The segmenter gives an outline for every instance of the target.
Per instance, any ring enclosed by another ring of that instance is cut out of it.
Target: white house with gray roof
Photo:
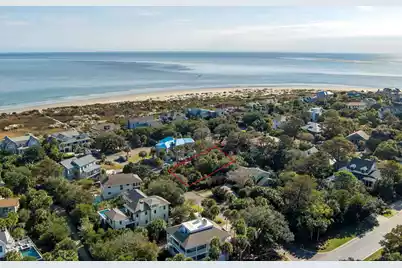
[[[63,172],[63,176],[69,180],[73,179],[92,178],[96,177],[100,174],[101,168],[96,162],[97,160],[91,155],[87,155],[80,158],[75,157],[64,160],[60,162],[60,163],[64,169]]]
[[[28,256],[35,257],[37,261],[43,259],[39,251],[35,245],[29,237],[26,237],[19,240],[15,240],[8,231],[7,229],[0,229],[0,261],[5,257],[7,253],[12,252],[18,252],[21,254],[21,258],[22,257]]]
[[[12,154],[23,154],[24,151],[28,148],[35,146],[39,146],[41,144],[40,143],[39,139],[32,135],[28,135],[24,136],[16,137],[11,137],[5,136],[3,140],[0,143],[0,149],[8,152]]]
[[[124,206],[120,208],[108,209],[97,212],[101,218],[101,222],[105,222],[114,229],[119,229],[131,226],[135,227],[142,226],[146,226],[154,220],[157,219],[161,219],[167,222],[169,217],[169,208],[170,202],[159,196],[148,196],[137,188],[129,191],[124,192],[122,196],[125,201]]]
[[[207,257],[209,253],[211,240],[215,237],[219,238],[221,242],[227,241],[230,237],[229,233],[223,230],[215,223],[205,218],[200,218],[174,226],[166,228],[167,236],[167,250],[173,255],[182,254],[186,257],[190,257],[196,260],[201,260]],[[221,255],[220,260],[225,260],[227,256]]]
[[[117,196],[121,194],[122,192],[137,189],[141,186],[142,181],[140,177],[136,174],[131,174],[133,173],[127,174],[121,173],[119,174],[113,174],[109,175],[106,181],[101,184],[101,195],[103,199],[109,199]]]
[[[89,147],[90,143],[91,143],[91,139],[87,133],[79,133],[78,131],[74,130],[69,130],[71,131],[60,132],[52,134],[51,137],[57,140],[59,144],[59,150],[63,152],[74,152],[77,148],[82,147]]]

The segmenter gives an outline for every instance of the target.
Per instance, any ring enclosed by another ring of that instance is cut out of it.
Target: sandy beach
[[[31,110],[42,110],[52,108],[74,106],[82,106],[96,104],[114,103],[132,101],[142,101],[149,100],[162,101],[171,99],[190,98],[199,95],[205,95],[205,97],[218,96],[216,95],[225,96],[235,94],[242,94],[246,92],[255,92],[262,91],[266,94],[280,94],[295,90],[313,90],[318,91],[324,89],[317,86],[273,87],[264,87],[241,87],[213,88],[195,89],[177,90],[145,93],[121,95],[113,96],[72,100],[63,102],[57,102],[50,104],[20,107],[0,107],[0,112],[6,113],[30,111]],[[357,91],[374,92],[378,90],[377,88],[342,87],[340,86],[326,86],[324,90],[329,90],[334,92],[349,91]]]

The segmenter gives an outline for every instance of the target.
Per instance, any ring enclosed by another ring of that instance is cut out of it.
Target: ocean
[[[397,87],[402,86],[402,57],[380,54],[326,54],[304,53],[259,53],[177,52],[96,52],[92,53],[16,53],[0,54],[0,109],[5,109],[75,100],[101,97],[109,95],[144,93],[157,91],[222,87],[249,86],[316,86],[323,89],[327,86],[338,86],[372,88]]]

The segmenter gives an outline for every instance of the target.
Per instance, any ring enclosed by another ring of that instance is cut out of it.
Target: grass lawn
[[[381,249],[378,250],[363,260],[366,261],[375,261],[380,259],[383,251],[382,247]]]
[[[346,243],[356,237],[356,235],[352,235],[348,236],[340,237],[328,239],[325,243],[318,251],[319,252],[328,252],[333,250]]]
[[[136,163],[144,159],[148,159],[152,157],[151,156],[147,156],[143,158],[138,155],[131,155],[133,156],[129,157],[128,162]]]
[[[123,165],[117,164],[110,165],[102,164],[101,167],[106,170],[112,170],[119,169],[123,169]]]
[[[211,190],[200,190],[202,191],[198,191],[197,193],[200,197],[201,196],[205,198],[208,198],[212,196],[213,195]]]
[[[388,218],[390,218],[397,214],[397,211],[393,209],[388,209],[381,215]]]

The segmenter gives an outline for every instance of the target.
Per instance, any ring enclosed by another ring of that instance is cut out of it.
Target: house
[[[179,121],[188,119],[187,118],[184,114],[180,113],[177,113],[174,111],[167,113],[162,113],[159,118],[160,118],[161,122],[165,123],[169,123],[175,121]]]
[[[359,130],[347,136],[346,139],[353,143],[359,148],[361,147],[362,143],[364,144],[365,142],[369,140],[370,136],[365,132],[361,130]]]
[[[19,199],[17,198],[1,198],[0,196],[0,218],[3,218],[8,216],[8,213],[13,212],[17,212],[20,204],[19,203]]]
[[[141,178],[138,175],[134,174],[127,174],[121,173],[119,174],[113,174],[108,176],[107,180],[103,183],[101,185],[101,195],[103,199],[109,199],[115,197],[119,195],[124,191],[135,189],[139,188],[142,182]]]
[[[321,101],[327,100],[333,97],[334,95],[334,93],[329,91],[320,91],[316,93],[316,100]]]
[[[92,132],[93,132],[98,135],[104,133],[108,133],[113,132],[120,129],[120,125],[119,125],[112,123],[101,123],[96,125],[95,125],[91,127]]]
[[[173,255],[182,254],[186,257],[190,257],[196,260],[201,260],[207,257],[209,253],[210,245],[211,240],[216,236],[222,242],[226,241],[230,238],[230,234],[219,227],[211,221],[205,218],[200,218],[174,226],[166,228],[167,238],[167,250]],[[225,260],[227,256],[221,255],[220,260]]]
[[[87,133],[79,133],[79,132],[75,130],[72,130],[68,131],[60,132],[52,134],[50,138],[52,138],[58,141],[59,145],[59,150],[62,152],[72,152],[76,151],[76,149],[83,147],[89,147],[91,143],[91,139]]]
[[[272,128],[275,129],[279,129],[286,123],[287,119],[287,117],[283,115],[278,115],[274,117],[272,121]]]
[[[230,183],[240,185],[238,186],[243,187],[246,185],[247,181],[251,179],[254,183],[255,184],[259,186],[269,186],[269,185],[272,180],[272,175],[270,172],[263,170],[259,168],[251,168],[240,166],[239,168],[233,171],[229,171],[226,175],[227,177],[227,181]]]
[[[373,187],[376,182],[382,178],[380,170],[377,168],[376,161],[367,159],[353,158],[352,160],[347,163],[342,166],[344,167],[339,168],[338,171],[345,170],[350,172],[360,180],[368,187]],[[332,175],[334,176],[329,177],[330,180],[334,180],[336,176]]]
[[[319,117],[323,114],[323,108],[321,107],[314,107],[309,110],[310,116],[310,120],[313,122],[317,122]]]
[[[366,103],[368,108],[370,108],[374,105],[378,103],[377,102],[375,99],[371,98],[365,98],[364,97],[363,102]]]
[[[162,122],[158,119],[153,116],[143,116],[145,117],[140,117],[132,118],[127,121],[127,129],[134,129],[140,127],[158,127],[162,125]]]
[[[8,152],[12,154],[23,154],[24,151],[28,148],[35,146],[39,146],[41,144],[40,143],[39,139],[34,136],[29,134],[29,135],[17,137],[11,137],[5,136],[1,143],[0,144],[0,150],[3,150]]]
[[[101,223],[106,223],[114,229],[120,229],[130,227],[146,226],[154,220],[157,219],[163,219],[164,221],[168,221],[169,213],[169,208],[170,202],[159,196],[148,196],[138,189],[133,189],[122,193],[122,197],[125,203],[122,208],[106,209],[98,212],[101,219]]]
[[[369,107],[368,106],[366,102],[360,101],[362,102],[350,102],[346,103],[347,108],[355,110],[364,110]]]
[[[87,155],[80,158],[75,157],[64,160],[60,162],[60,163],[64,169],[63,172],[63,176],[69,180],[73,179],[92,178],[96,177],[100,174],[101,168],[96,162],[97,160],[91,155]]]
[[[218,109],[216,111],[199,108],[188,108],[185,112],[186,116],[189,118],[194,117],[198,117],[206,119],[211,118],[215,118],[224,114],[224,110]]]
[[[38,260],[40,260],[43,258],[35,245],[29,237],[24,238],[16,241],[10,234],[7,229],[0,229],[0,259],[4,258],[8,252],[18,251],[21,255],[21,257],[29,256],[34,257]]]
[[[379,90],[377,93],[384,96],[388,97],[392,101],[398,102],[401,101],[400,90],[401,89],[395,88],[384,88],[383,90]]]
[[[313,122],[309,122],[308,124],[300,128],[302,128],[302,129],[307,131],[313,134],[320,134],[322,131],[320,124]]]
[[[318,152],[318,149],[314,146],[309,149],[304,151],[301,151],[301,155],[304,157],[308,157]]]
[[[192,144],[196,142],[191,138],[182,138],[176,139],[172,137],[166,137],[158,142],[155,146],[156,149],[159,150],[167,150],[173,147],[182,146],[188,144]]]

